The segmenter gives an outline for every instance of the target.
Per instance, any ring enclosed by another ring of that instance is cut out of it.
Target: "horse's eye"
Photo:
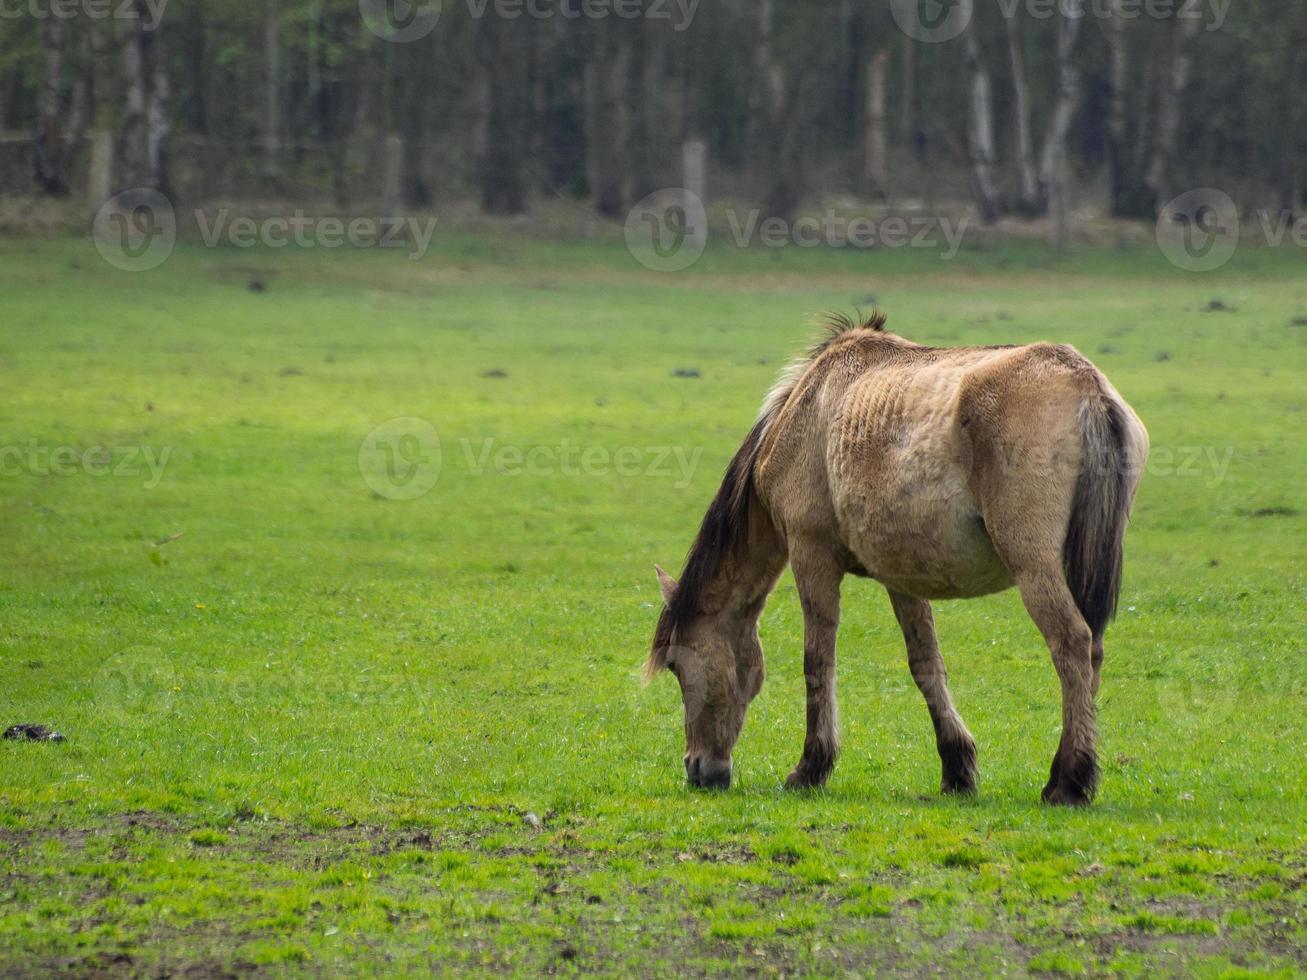
[[[668,663],[667,668],[672,675],[679,678],[679,675],[677,667],[675,663]]]

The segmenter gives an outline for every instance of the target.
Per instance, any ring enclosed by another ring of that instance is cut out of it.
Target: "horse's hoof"
[[[828,773],[818,774],[800,763],[786,778],[785,787],[790,790],[805,790],[818,788],[825,784]]]
[[[1050,777],[1042,792],[1042,800],[1049,805],[1078,807],[1090,805],[1095,795],[1098,783],[1098,770],[1095,758],[1091,755],[1081,755],[1064,764],[1060,753],[1055,758],[1050,771]]]
[[[1051,806],[1086,807],[1092,802],[1092,795],[1088,794],[1081,790],[1059,783],[1060,784],[1046,786],[1042,794],[1043,802]]]

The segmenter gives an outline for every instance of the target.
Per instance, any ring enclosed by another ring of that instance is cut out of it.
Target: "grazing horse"
[[[768,397],[705,516],[679,582],[657,568],[664,604],[645,671],[670,670],[680,683],[685,709],[685,773],[694,786],[727,788],[731,781],[733,747],[765,674],[757,621],[788,560],[802,602],[807,703],[806,736],[800,760],[786,780],[791,788],[823,785],[838,755],[834,660],[842,578],[848,573],[884,584],[905,639],[910,670],[933,719],[944,793],[974,793],[977,776],[975,743],[950,697],[929,601],[983,596],[1015,585],[1050,650],[1063,692],[1062,735],[1042,797],[1051,804],[1087,804],[1097,786],[1095,699],[1099,685],[1105,627],[1115,612],[1122,570],[1122,540],[1149,443],[1144,425],[1097,368],[1070,346],[1041,343],[1026,346],[942,348],[919,345],[885,331],[883,313],[859,322],[831,316],[829,336],[782,376]]]

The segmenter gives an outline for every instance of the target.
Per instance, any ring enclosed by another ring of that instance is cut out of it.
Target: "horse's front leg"
[[[834,765],[838,751],[837,715],[835,685],[836,663],[836,641],[840,612],[840,585],[843,572],[831,555],[792,552],[791,563],[802,605],[804,620],[804,667],[806,686],[806,735],[801,759],[785,781],[788,788],[809,788],[823,785]]]
[[[941,792],[971,794],[976,791],[977,771],[976,747],[974,740],[954,706],[947,684],[947,672],[938,645],[930,603],[890,590],[889,594],[895,614],[905,638],[911,673],[926,702],[932,721],[942,765]]]

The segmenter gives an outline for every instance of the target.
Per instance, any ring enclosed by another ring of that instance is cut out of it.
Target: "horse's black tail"
[[[1130,427],[1124,411],[1116,399],[1104,393],[1088,398],[1081,411],[1080,420],[1083,444],[1083,456],[1063,551],[1065,577],[1073,597],[1095,639],[1101,638],[1107,624],[1115,616],[1122,577],[1123,541],[1131,504],[1131,476]]]

